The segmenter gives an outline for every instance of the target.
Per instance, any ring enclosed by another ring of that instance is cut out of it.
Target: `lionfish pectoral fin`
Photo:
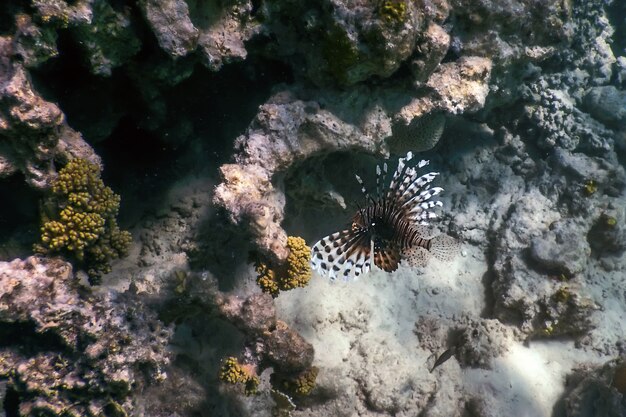
[[[345,230],[325,237],[316,243],[311,250],[311,268],[321,274],[333,280],[339,277],[345,280],[356,279],[370,271],[371,265],[370,256],[371,250],[369,241],[363,234],[353,230]]]
[[[439,260],[446,262],[452,261],[460,251],[460,242],[456,239],[447,235],[444,234],[433,237],[430,242],[430,246],[429,250],[432,255]]]
[[[419,267],[421,268],[426,266],[431,255],[426,249],[420,246],[415,246],[410,248],[405,249],[402,254],[404,260],[412,267]]]
[[[374,264],[381,269],[387,272],[392,272],[396,270],[401,259],[400,252],[397,248],[388,248],[375,250],[374,255]]]

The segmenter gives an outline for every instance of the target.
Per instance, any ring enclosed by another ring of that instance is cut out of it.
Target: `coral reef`
[[[313,366],[287,378],[285,375],[280,375],[276,373],[272,374],[272,385],[284,392],[291,394],[293,396],[309,396],[315,387],[315,384],[319,371],[317,367]]]
[[[343,104],[353,93],[329,93],[318,102],[299,100],[292,91],[278,93],[262,107],[245,135],[237,139],[236,163],[221,166],[222,183],[215,190],[214,204],[225,208],[232,222],[247,227],[255,237],[259,249],[263,254],[279,261],[284,261],[288,255],[286,232],[280,227],[284,216],[285,194],[278,184],[272,183],[272,178],[290,167],[316,155],[344,150],[355,150],[384,155],[389,152],[384,139],[390,136],[392,123],[410,125],[414,120],[435,111],[457,114],[466,111],[477,111],[485,101],[491,65],[489,59],[470,58],[438,67],[427,83],[432,90],[431,94],[412,96],[395,89],[361,90],[361,99],[348,109]],[[431,146],[438,129],[431,135],[422,135],[423,141]],[[352,115],[339,117],[326,108],[347,111]],[[346,118],[362,119],[359,128],[345,122]],[[398,102],[409,102],[390,115],[384,110],[398,108]]]
[[[8,379],[10,387],[19,400],[19,415],[34,415],[100,416],[104,409],[117,412],[113,415],[125,415],[134,409],[133,393],[137,393],[140,388],[161,381],[166,377],[165,368],[169,361],[169,354],[166,348],[171,332],[131,293],[114,298],[109,295],[90,294],[81,288],[72,271],[71,265],[61,260],[32,257],[27,259],[0,263],[0,286],[3,296],[0,305],[0,328],[7,337],[0,351],[0,377]]]
[[[43,224],[47,257],[0,263],[1,393],[7,415],[47,413],[51,415],[266,416],[273,412],[298,416],[570,416],[623,414],[624,349],[625,155],[626,8],[621,1],[434,0],[204,1],[7,0],[0,9],[0,198],[0,254],[18,253],[15,235],[35,237],[38,195],[52,193]],[[297,235],[312,241],[334,229],[361,196],[347,188],[355,172],[370,172],[375,159],[421,151],[441,175],[446,199],[439,230],[462,238],[461,256],[446,266],[434,262],[425,268],[400,267],[391,278],[372,273],[367,280],[347,284],[309,278],[306,244],[287,235]],[[58,169],[83,158],[87,172],[97,172],[106,161],[106,182],[124,197],[123,220],[138,238],[132,243],[111,219],[120,201],[97,180],[96,192],[61,191]],[[83,276],[53,254],[60,253],[76,258],[76,266],[106,265],[124,249],[130,249],[96,289],[79,286]],[[258,274],[250,266],[247,254],[261,255]],[[163,329],[155,313],[175,329]],[[268,293],[260,294],[256,278]]]
[[[273,54],[287,60],[297,73],[321,86],[343,85],[350,86],[374,76],[386,78],[393,74],[412,53],[416,42],[427,21],[431,20],[430,9],[422,8],[418,3],[401,0],[362,2],[354,4],[333,0],[325,0],[317,3],[306,3],[271,1],[263,3],[259,12],[268,31],[275,34],[276,44],[272,49]]]
[[[44,204],[41,244],[35,245],[38,252],[49,254],[65,252],[86,269],[92,284],[99,283],[102,274],[110,272],[110,261],[126,255],[131,241],[130,232],[119,230],[116,219],[121,198],[104,184],[100,177],[100,167],[83,159],[73,159],[60,172],[52,184],[53,199]]]

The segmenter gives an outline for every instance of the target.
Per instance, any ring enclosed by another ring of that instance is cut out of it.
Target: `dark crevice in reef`
[[[5,417],[20,417],[19,408],[19,395],[15,389],[10,386],[8,386],[4,395],[3,407],[3,411],[5,412]]]
[[[38,202],[40,197],[38,193],[30,188],[24,186],[25,182],[23,175],[14,175],[8,178],[0,180],[0,201],[5,204],[0,204],[0,259],[11,259],[29,255],[31,251],[31,244],[36,240],[39,229],[39,215]]]
[[[228,160],[236,137],[245,131],[261,105],[268,99],[275,84],[293,82],[291,70],[285,64],[250,54],[245,62],[229,64],[216,73],[199,64],[193,56],[182,58],[173,63],[160,50],[153,34],[140,24],[137,29],[142,41],[142,48],[131,62],[113,70],[110,78],[93,75],[85,61],[84,52],[69,29],[59,31],[58,45],[59,56],[30,71],[35,87],[47,101],[58,103],[70,126],[80,132],[102,158],[105,168],[102,175],[105,183],[122,195],[121,219],[123,225],[125,207],[144,207],[153,205],[172,182],[190,173],[215,175],[217,167]],[[180,67],[176,73],[191,71],[190,76],[175,85],[169,85],[167,79],[160,78],[159,72],[172,70],[169,65]]]
[[[121,71],[114,69],[111,76],[107,78],[91,74],[84,60],[83,53],[67,30],[60,30],[57,45],[59,52],[59,56],[49,60],[36,69],[30,71],[36,89],[46,100],[57,103],[65,114],[68,124],[73,128],[81,132],[86,140],[91,143],[97,142],[105,136],[112,123],[123,114],[142,111],[145,106],[141,100],[141,94],[134,86],[131,80]]]
[[[610,45],[615,56],[622,56],[626,51],[626,2],[622,1],[614,1],[611,5],[607,6],[607,13],[610,21],[614,28],[613,41]]]
[[[0,3],[0,36],[13,34],[15,29],[15,16],[21,13],[27,13],[32,16],[32,13],[29,1],[23,0],[2,0]]]
[[[35,324],[31,322],[20,322],[10,323],[4,322],[0,324],[0,348],[10,347],[23,355],[30,357],[34,356],[40,352],[67,352],[68,348],[58,335],[53,333],[48,332],[38,333],[35,328]]]

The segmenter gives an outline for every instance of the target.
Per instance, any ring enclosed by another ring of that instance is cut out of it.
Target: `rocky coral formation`
[[[508,328],[499,321],[494,319],[489,319],[485,320],[470,320],[467,326],[456,330],[450,344],[453,345],[455,357],[463,367],[471,367],[492,368],[494,359],[502,356],[508,351],[509,347],[507,343],[516,338],[514,334],[515,330]]]
[[[68,126],[61,111],[58,106],[43,99],[33,88],[26,69],[14,59],[18,51],[14,51],[14,38],[4,36],[0,38],[0,110],[0,179],[21,171],[31,186],[41,189],[49,188],[55,175],[53,167],[54,160],[66,161],[72,158],[83,158],[99,164],[100,159],[78,133]]]
[[[17,397],[20,415],[34,415],[43,414],[77,416],[99,416],[105,411],[119,415],[131,412],[134,407],[132,394],[149,384],[156,383],[166,378],[165,367],[170,360],[166,347],[172,332],[158,321],[155,316],[131,294],[117,296],[90,294],[83,289],[72,272],[71,265],[58,259],[31,258],[0,263],[0,287],[3,295],[0,305],[0,327],[3,334],[8,335],[0,352],[0,376],[8,379],[10,388]]]
[[[142,0],[139,4],[162,49],[174,58],[179,58],[197,51],[201,61],[212,71],[218,71],[225,64],[247,58],[247,52],[244,43],[260,32],[260,25],[253,12],[255,8],[252,1],[224,2],[212,1],[207,3],[203,2],[174,0],[165,2],[148,0]]]
[[[244,300],[233,297],[223,297],[218,302],[218,307],[222,315],[244,332],[248,340],[243,355],[246,359],[246,363],[253,365],[257,375],[268,366],[273,368],[273,374],[277,385],[275,389],[284,389],[304,395],[308,394],[312,390],[317,372],[311,368],[314,354],[313,347],[299,334],[285,323],[276,319],[276,311],[270,296],[264,295],[254,295]],[[304,373],[315,373],[307,377]],[[286,388],[281,386],[286,384]]]
[[[316,101],[298,99],[297,92],[280,92],[262,107],[245,135],[238,138],[236,146],[239,150],[235,158],[237,163],[224,165],[220,169],[224,181],[216,188],[214,202],[226,209],[233,223],[245,225],[253,234],[260,249],[265,255],[280,260],[286,259],[288,252],[286,247],[287,236],[281,225],[284,215],[285,195],[279,184],[275,184],[271,181],[290,167],[316,155],[344,150],[355,150],[382,155],[389,154],[388,146],[384,140],[392,134],[391,127],[395,121],[408,124],[436,110],[453,114],[478,110],[485,101],[491,65],[489,59],[469,58],[442,66],[429,78],[428,85],[432,89],[429,93],[410,95],[395,88],[372,90],[360,88],[360,99],[347,108],[345,103],[354,94],[329,92]],[[423,141],[433,145],[432,135],[422,135]],[[356,125],[345,123],[346,119],[360,120]],[[406,105],[398,109],[398,103],[409,101]],[[298,95],[309,95],[309,92],[301,91]]]

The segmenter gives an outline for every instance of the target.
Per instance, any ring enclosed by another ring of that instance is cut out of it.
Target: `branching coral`
[[[219,378],[223,381],[232,384],[243,384],[246,395],[253,395],[257,393],[259,383],[259,379],[254,370],[254,366],[242,364],[234,357],[227,357],[225,360],[220,370]]]
[[[278,296],[280,291],[290,290],[299,287],[305,287],[308,283],[311,277],[310,256],[310,250],[303,238],[290,236],[287,240],[287,246],[289,250],[289,254],[285,263],[281,266],[273,269],[263,262],[258,262],[256,266],[256,270],[258,274],[257,282],[263,291],[270,294],[274,297]]]
[[[110,271],[110,261],[125,255],[131,242],[131,234],[119,228],[115,218],[119,210],[120,197],[104,184],[100,177],[100,166],[83,159],[73,159],[61,170],[58,177],[52,184],[53,195],[44,207],[41,244],[35,245],[35,251],[47,254],[57,252],[66,252],[86,268],[92,283],[97,283],[101,275]]]

